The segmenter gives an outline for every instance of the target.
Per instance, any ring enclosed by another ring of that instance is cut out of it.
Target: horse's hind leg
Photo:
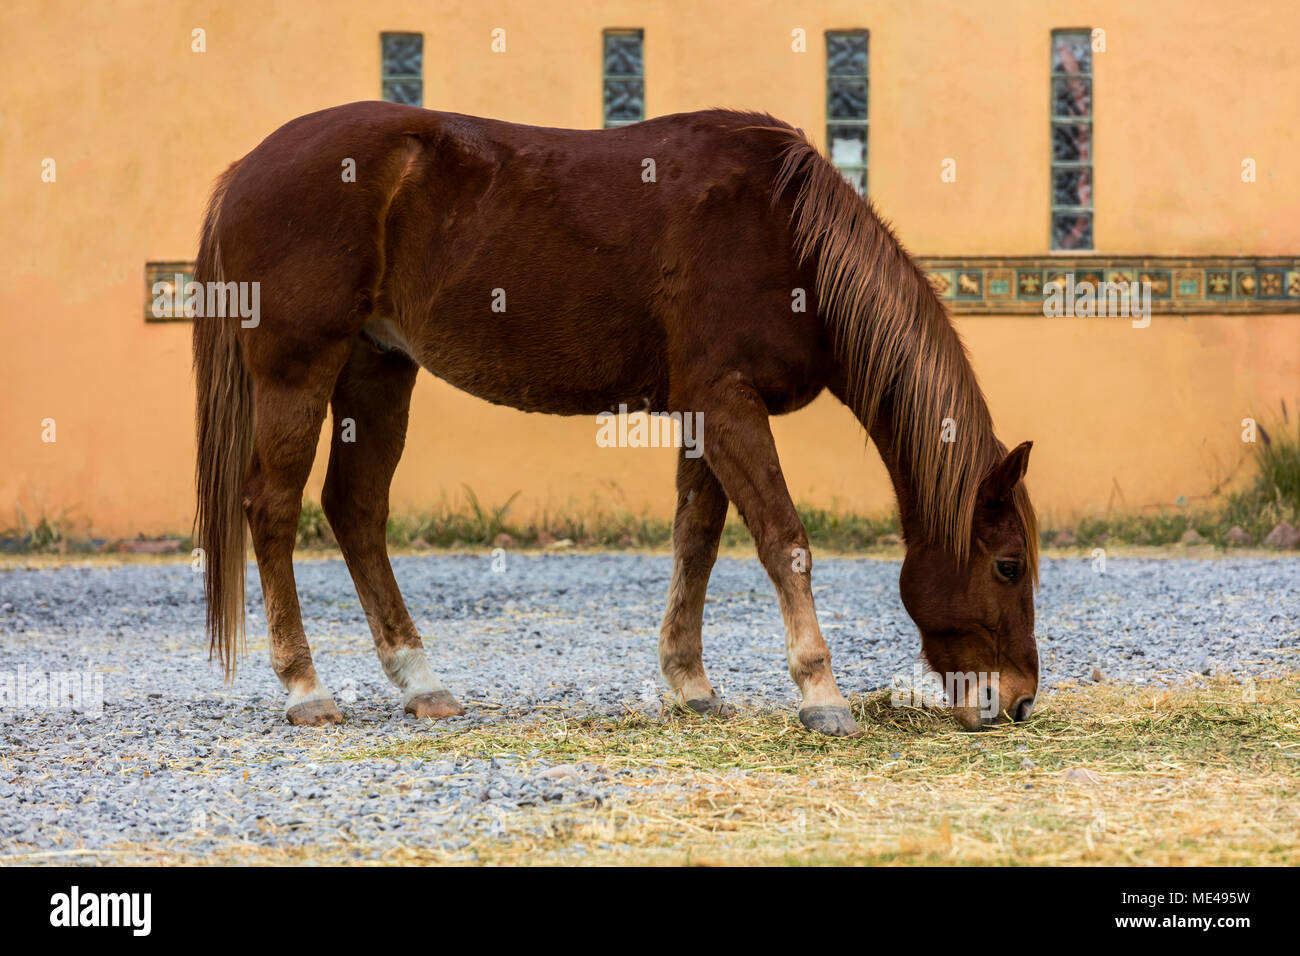
[[[731,382],[717,387],[684,406],[702,411],[704,456],[729,497],[736,505],[755,540],[758,556],[777,589],[786,630],[786,648],[790,673],[803,697],[798,716],[807,728],[833,736],[850,736],[860,731],[832,675],[830,653],[817,622],[811,584],[811,555],[807,536],[785,484],[763,401],[752,387]]]
[[[342,719],[333,698],[318,679],[303,628],[293,569],[293,555],[299,523],[303,489],[309,475],[329,395],[341,358],[335,349],[325,349],[311,366],[311,375],[290,385],[278,375],[255,376],[255,425],[253,459],[244,490],[244,502],[260,573],[267,621],[270,656],[273,669],[289,693],[286,715],[290,723],[308,725],[332,724]]]
[[[384,671],[402,693],[405,711],[420,717],[446,717],[465,713],[463,708],[433,672],[395,580],[387,552],[386,537],[390,484],[404,446],[410,399],[419,366],[399,353],[380,353],[358,336],[350,357],[335,386],[332,399],[333,435],[322,504],[354,581]]]
[[[677,503],[672,532],[674,556],[673,573],[659,643],[660,664],[675,703],[703,714],[726,714],[733,709],[718,696],[706,676],[702,659],[702,619],[708,581],[716,558],[719,540],[725,522],[728,500],[722,487],[704,459],[687,457],[684,450],[679,456],[677,471]]]

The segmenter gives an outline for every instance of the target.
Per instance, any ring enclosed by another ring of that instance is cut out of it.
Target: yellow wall
[[[1042,255],[1047,245],[1049,35],[1052,28],[1098,26],[1107,30],[1107,52],[1096,57],[1096,234],[1099,254],[1297,254],[1300,250],[1300,171],[1293,124],[1300,111],[1300,55],[1290,0],[1247,4],[932,0],[917,3],[603,0],[600,4],[437,0],[297,3],[124,2],[112,4],[7,0],[0,15],[0,526],[16,523],[15,505],[53,515],[67,508],[103,535],[187,530],[191,516],[192,404],[187,325],[144,323],[144,262],[193,257],[202,205],[213,177],[282,122],[313,109],[378,96],[381,30],[424,32],[425,105],[538,125],[599,126],[601,30],[610,27],[644,27],[649,115],[721,105],[766,109],[824,139],[824,29],[870,29],[871,193],[913,253],[925,255]],[[959,320],[1004,440],[1036,439],[1030,481],[1040,508],[1060,516],[1106,508],[1117,485],[1128,508],[1203,494],[1241,458],[1240,419],[1300,394],[1300,316],[1160,317],[1140,332],[1120,321],[967,316]],[[427,377],[417,388],[408,452],[395,481],[394,508],[413,511],[466,483],[491,502],[520,489],[519,512],[601,499],[667,515],[671,502],[672,452],[596,448],[594,420],[541,418],[487,406]],[[849,415],[828,398],[775,425],[792,491],[801,499],[876,512],[890,505],[884,473]],[[938,164],[946,156],[958,160],[958,182],[942,184]],[[493,27],[507,29],[508,53],[489,52]],[[207,29],[207,53],[190,52],[191,28]],[[1241,158],[1258,161],[1258,182],[1240,182]],[[790,31],[807,30],[809,53],[792,53]],[[57,159],[57,183],[39,180],[44,157]],[[57,442],[41,442],[43,418],[57,420]],[[319,496],[323,456],[307,493]]]

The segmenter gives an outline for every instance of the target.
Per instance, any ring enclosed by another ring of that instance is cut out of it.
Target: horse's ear
[[[979,496],[981,504],[990,506],[1002,504],[1010,501],[1014,489],[1025,475],[1032,442],[1026,441],[1009,452],[1001,463],[994,467],[981,483]]]

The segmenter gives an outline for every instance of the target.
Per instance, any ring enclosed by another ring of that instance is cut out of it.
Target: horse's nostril
[[[1033,709],[1034,701],[1034,697],[1024,697],[1017,703],[1013,712],[1015,721],[1023,721],[1028,719]]]

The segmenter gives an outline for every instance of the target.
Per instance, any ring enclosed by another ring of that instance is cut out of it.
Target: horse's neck
[[[928,331],[907,335],[913,349],[894,350],[894,361],[916,363],[904,369],[883,369],[875,374],[887,376],[902,388],[918,390],[920,400],[907,405],[904,415],[929,421],[961,419],[964,441],[977,444],[950,447],[940,461],[916,443],[917,434],[908,434],[923,423],[904,421],[895,429],[896,410],[892,388],[880,397],[873,414],[868,410],[871,403],[862,400],[863,385],[852,377],[870,374],[871,362],[861,360],[847,361],[837,355],[837,370],[831,380],[832,391],[860,418],[874,442],[891,477],[897,501],[900,524],[905,535],[917,540],[939,525],[953,525],[951,514],[922,514],[921,507],[952,510],[954,498],[968,494],[972,474],[986,457],[991,459],[997,446],[988,412],[961,344],[937,299]],[[917,351],[948,350],[944,360],[923,361]],[[935,488],[940,481],[954,484],[953,488]],[[938,381],[937,375],[954,376],[950,382]],[[935,439],[955,440],[938,434]]]
[[[910,463],[896,441],[892,420],[892,410],[886,401],[882,406],[874,424],[869,428],[869,434],[890,476],[895,491],[900,525],[905,537],[914,538],[920,535],[921,529],[916,507],[915,485]]]
[[[915,487],[910,463],[897,445],[892,422],[893,409],[890,401],[887,397],[881,404],[875,422],[866,429],[889,474],[894,488],[901,527],[905,536],[918,537],[921,533],[921,526],[917,516]],[[830,390],[847,407],[853,407],[847,400],[848,386],[841,373],[832,380]]]

